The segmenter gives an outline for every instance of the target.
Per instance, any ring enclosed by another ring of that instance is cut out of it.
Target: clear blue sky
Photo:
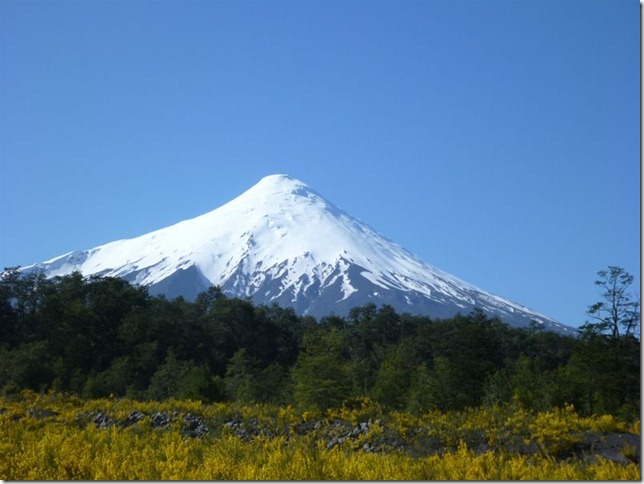
[[[610,265],[623,266],[640,281],[640,5],[636,0],[486,1],[461,0],[155,1],[47,1],[0,0],[0,266],[25,265],[78,249],[87,249],[116,239],[133,237],[216,208],[271,173],[287,173],[311,185],[330,200],[428,262],[471,283],[574,326],[584,323],[587,306],[599,300],[595,272]]]

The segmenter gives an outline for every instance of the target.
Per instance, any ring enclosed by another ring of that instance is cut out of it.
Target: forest
[[[146,289],[113,277],[84,277],[79,273],[49,279],[37,274],[23,276],[15,269],[4,270],[0,283],[0,388],[5,396],[25,390],[62,392],[86,398],[123,397],[140,400],[188,399],[213,402],[263,403],[294,406],[302,410],[323,410],[367,398],[389,411],[402,411],[417,414],[428,411],[458,411],[470,408],[512,403],[539,412],[572,404],[579,415],[610,414],[626,422],[640,419],[640,348],[637,305],[624,296],[629,276],[623,269],[614,267],[599,273],[597,284],[605,289],[604,300],[589,307],[592,322],[582,326],[576,338],[541,330],[536,323],[528,328],[513,328],[478,311],[441,320],[395,312],[391,307],[370,305],[355,308],[345,317],[331,315],[317,320],[277,306],[254,306],[250,301],[226,297],[216,286],[200,294],[195,302],[149,295]]]

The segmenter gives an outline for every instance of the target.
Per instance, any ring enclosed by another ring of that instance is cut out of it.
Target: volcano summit
[[[307,185],[287,175],[272,175],[266,177],[239,197],[208,213],[135,238],[115,241],[89,250],[76,251],[21,269],[26,272],[43,271],[48,278],[79,271],[84,275],[116,276],[148,287],[151,294],[163,294],[171,298],[181,295],[190,300],[211,285],[218,285],[227,296],[247,298],[258,304],[277,304],[295,309],[297,313],[320,317],[333,313],[344,316],[350,308],[368,303],[389,304],[399,311],[439,318],[468,313],[476,307],[514,326],[526,326],[533,320],[547,329],[573,334],[575,331],[525,307],[486,292],[426,263],[334,205]]]

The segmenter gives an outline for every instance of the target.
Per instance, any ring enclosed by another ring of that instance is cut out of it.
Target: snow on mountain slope
[[[352,307],[370,302],[393,305],[395,310],[446,318],[460,312],[465,314],[477,307],[514,325],[524,326],[533,320],[557,331],[574,331],[522,306],[484,291],[426,263],[329,202],[305,184],[286,175],[272,175],[265,178],[234,200],[208,213],[132,239],[115,241],[89,250],[74,252],[22,269],[27,272],[44,271],[48,277],[68,274],[77,269],[85,275],[102,275],[122,277],[133,283],[149,286],[151,293],[192,298],[212,284],[220,286],[227,295],[250,298],[257,303],[277,303],[295,308],[298,313],[320,316],[332,313],[345,314]]]

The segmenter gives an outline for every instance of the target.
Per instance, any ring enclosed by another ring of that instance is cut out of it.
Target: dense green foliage
[[[420,412],[434,409],[444,411],[513,402],[538,412],[572,403],[580,414],[609,413],[625,419],[638,418],[640,402],[640,343],[632,331],[619,333],[590,325],[578,339],[532,328],[514,329],[477,311],[442,320],[397,313],[390,307],[370,305],[354,308],[347,317],[329,316],[317,322],[311,317],[298,317],[293,310],[272,306],[255,306],[247,300],[226,297],[215,287],[201,294],[195,302],[150,296],[145,289],[116,278],[93,277],[85,279],[79,273],[47,280],[41,275],[20,276],[16,271],[5,271],[0,282],[0,386],[6,394],[26,389],[70,392],[85,397],[126,396],[131,398],[160,400],[170,397],[215,401],[291,403],[302,409],[324,409],[367,396],[387,409]]]

